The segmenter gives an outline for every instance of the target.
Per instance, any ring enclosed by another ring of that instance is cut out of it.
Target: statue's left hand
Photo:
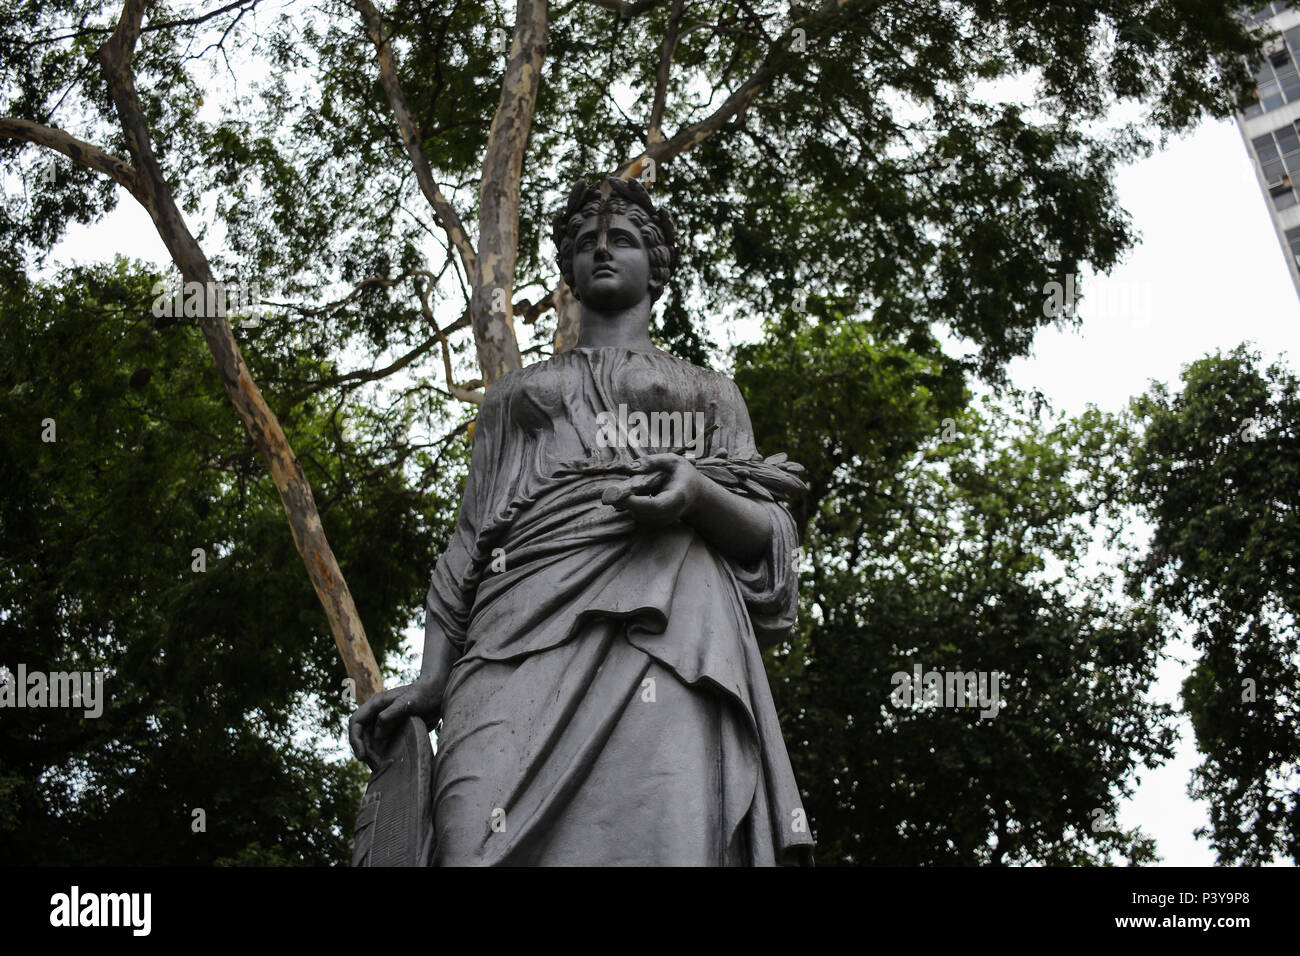
[[[676,454],[655,454],[640,459],[634,467],[638,474],[606,489],[602,497],[602,502],[628,513],[638,521],[658,525],[666,525],[684,519],[700,499],[700,482],[705,480],[690,460]]]
[[[420,716],[431,723],[437,719],[441,705],[442,691],[435,680],[418,679],[411,684],[380,691],[364,703],[353,715],[349,723],[349,741],[357,758],[370,766],[372,770],[377,769],[380,751],[388,739],[407,716]]]

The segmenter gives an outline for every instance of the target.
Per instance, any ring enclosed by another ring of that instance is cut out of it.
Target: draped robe
[[[433,779],[434,865],[764,865],[810,863],[813,843],[775,711],[759,650],[785,639],[794,623],[797,598],[796,529],[782,501],[802,485],[782,456],[758,456],[745,404],[731,379],[655,350],[581,347],[503,376],[488,390],[475,427],[470,469],[456,529],[431,578],[427,615],[460,653],[448,676]],[[629,476],[642,455],[672,451],[673,435],[632,435],[623,444],[601,440],[601,412],[617,418],[621,411],[701,413],[712,430],[695,462],[697,469],[732,492],[763,504],[773,530],[767,554],[748,566],[723,556],[685,522],[653,528],[600,501],[603,490]]]

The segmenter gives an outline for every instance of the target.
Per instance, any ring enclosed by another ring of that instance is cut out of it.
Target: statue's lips
[[[616,270],[614,268],[605,266],[606,267],[597,267],[592,270],[592,274],[593,278],[604,275],[612,275],[616,274]]]

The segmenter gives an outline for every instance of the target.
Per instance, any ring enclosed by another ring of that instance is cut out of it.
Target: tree
[[[894,469],[965,412],[964,384],[975,374],[995,384],[1041,326],[1087,315],[1053,310],[1046,287],[1085,264],[1104,272],[1134,240],[1110,182],[1116,166],[1208,116],[1226,116],[1247,88],[1260,35],[1228,5],[1200,5],[1194,18],[1168,4],[909,3],[898,0],[656,0],[296,2],[271,8],[260,0],[216,0],[182,12],[162,3],[53,0],[0,6],[0,150],[10,165],[0,226],[17,296],[71,221],[96,222],[125,192],[151,213],[184,282],[260,285],[270,301],[260,327],[235,333],[222,309],[202,305],[193,315],[248,438],[215,429],[223,461],[252,447],[266,466],[337,644],[363,698],[379,681],[368,655],[390,646],[394,592],[363,593],[368,555],[340,506],[316,505],[380,480],[347,456],[337,469],[316,442],[359,443],[403,474],[393,481],[445,509],[464,470],[465,415],[500,374],[574,343],[578,309],[552,263],[548,222],[576,178],[610,173],[641,178],[682,225],[682,270],[661,302],[656,338],[679,356],[710,365],[724,360],[715,332],[740,314],[771,320],[778,333],[737,366],[764,449],[785,449],[812,469],[813,493],[804,516],[814,555],[852,554],[852,565],[822,562],[814,613],[832,616],[816,634],[811,681],[841,654],[851,675],[893,659],[852,660],[856,622],[849,592],[866,574],[871,541],[892,536],[918,494],[940,494],[955,516],[974,478],[908,486]],[[1005,841],[991,859],[1058,858],[1086,800],[1104,810],[1132,762],[1109,753],[1081,795],[1035,830],[1003,805]],[[832,782],[845,757],[864,757],[839,730],[806,764],[833,857],[869,859],[861,817]],[[1103,629],[1119,628],[1128,687],[1139,684],[1146,652],[1128,623],[1092,599],[1091,609],[1049,619],[1072,629],[1069,650],[1095,662]],[[975,836],[991,819],[962,821],[906,841],[906,851],[981,860]],[[973,567],[960,585],[994,590],[1022,609],[1048,599],[1045,585]],[[48,359],[42,373],[69,382],[113,381],[107,368]],[[1029,680],[1030,659],[1006,652],[1028,687],[1047,693],[1071,669],[1057,648],[1052,673]],[[915,611],[934,641],[958,625],[956,607]],[[29,544],[58,516],[16,503]],[[1103,122],[1117,100],[1143,105],[1140,121],[1117,128]],[[193,397],[159,391],[156,414],[180,418]],[[255,859],[271,841],[249,835],[221,857]],[[235,522],[231,548],[266,548],[268,540]],[[393,542],[432,561],[438,533]],[[1082,840],[1085,853],[1113,849],[1141,858],[1136,842]],[[132,282],[130,310],[145,315],[157,291]],[[1120,723],[1135,713],[1105,701],[1088,719]],[[909,541],[933,583],[937,544]],[[970,356],[941,348],[935,326],[964,339]],[[245,712],[233,705],[210,722],[233,733]],[[1003,526],[966,517],[1004,552]],[[909,598],[876,580],[882,610]],[[1058,525],[1074,512],[1066,501],[1039,511]],[[120,635],[148,649],[153,630],[144,624]],[[424,442],[401,432],[428,423],[441,434]],[[140,723],[118,730],[122,742],[148,738]],[[159,680],[141,651],[139,681]],[[1159,744],[1146,739],[1135,759],[1158,756]],[[347,547],[335,559],[324,529]],[[10,780],[30,781],[34,760]],[[1094,755],[1100,738],[1079,732]]]
[[[1225,115],[1247,89],[1260,38],[1229,4],[1202,6],[1192,18],[1165,4],[1055,5],[973,2],[944,5],[836,0],[817,3],[621,0],[517,1],[509,26],[498,4],[473,1],[303,4],[259,19],[260,0],[231,0],[186,17],[146,0],[125,0],[118,17],[80,0],[5,7],[0,138],[40,145],[73,159],[78,169],[24,166],[29,205],[4,217],[3,232],[29,250],[47,249],[71,219],[91,221],[117,201],[106,176],[147,208],[185,281],[209,284],[220,267],[300,297],[299,312],[318,336],[340,310],[321,306],[326,289],[347,283],[342,306],[360,313],[346,326],[371,351],[429,324],[404,366],[441,346],[447,393],[469,401],[530,353],[565,347],[575,339],[576,308],[541,251],[546,215],[577,176],[605,169],[650,182],[689,227],[684,280],[665,302],[661,333],[680,354],[699,359],[710,344],[685,306],[693,297],[713,313],[780,308],[811,294],[835,295],[879,331],[923,334],[936,321],[975,342],[981,374],[993,378],[1047,320],[1040,290],[1084,261],[1104,271],[1133,240],[1109,182],[1115,165],[1207,115]],[[250,375],[220,308],[199,317],[219,375],[276,483],[294,538],[343,655],[364,696],[378,686],[378,670],[294,452]],[[226,226],[228,253],[212,260],[192,233],[182,209]],[[1117,98],[1146,104],[1145,121],[1110,134],[1093,131]],[[430,304],[449,268],[462,282],[453,322],[439,326]],[[449,335],[470,329],[481,377],[459,382]],[[978,85],[1028,74],[1033,96],[980,99]],[[550,309],[554,330],[521,348],[514,316],[533,326]],[[227,89],[214,76],[201,91],[191,66],[205,61],[230,73]],[[238,78],[263,56],[277,72],[246,89]],[[218,115],[208,120],[198,112],[210,92]],[[444,264],[435,270],[430,243],[440,244]],[[419,308],[394,308],[399,293]]]
[[[334,863],[346,860],[364,771],[353,762],[341,762],[317,738],[336,738],[354,698],[284,533],[276,491],[211,371],[196,318],[154,316],[141,306],[158,278],[120,260],[115,265],[67,270],[48,284],[9,274],[0,287],[0,469],[0,647],[4,648],[5,681],[25,672],[98,672],[104,676],[98,715],[79,707],[5,708],[0,725],[0,854],[6,859],[53,864]],[[438,447],[419,448],[411,413],[399,405],[387,412],[309,391],[332,374],[328,363],[253,367],[281,409],[327,520],[349,544],[343,568],[353,580],[377,650],[393,649],[423,599],[431,541],[447,535],[446,509],[456,484],[437,460]]]
[[[1216,353],[1186,367],[1178,395],[1159,383],[1132,404],[1146,431],[1135,454],[1132,494],[1153,526],[1150,548],[1133,567],[1134,595],[1148,581],[1148,599],[1183,617],[1197,658],[1181,694],[1204,760],[1194,773],[1191,794],[1210,801],[1211,826],[1197,835],[1208,836],[1222,863],[1261,864],[1285,854],[1300,863],[1300,701],[1300,657],[1297,653],[1297,621],[1300,617],[1297,563],[1300,538],[1300,382],[1280,363],[1262,370],[1260,354],[1241,346],[1227,354]]]
[[[969,407],[958,375],[938,357],[936,341],[919,353],[866,334],[842,316],[819,313],[817,324],[801,332],[773,327],[760,345],[739,350],[738,381],[755,396],[760,447],[790,448],[792,459],[810,463],[802,584],[805,610],[795,641],[771,662],[781,718],[819,843],[818,862],[899,865],[1080,864],[1154,859],[1152,839],[1114,824],[1115,807],[1141,766],[1156,766],[1171,754],[1170,708],[1144,700],[1163,641],[1159,617],[1116,599],[1111,577],[1084,575],[1087,545],[1122,504],[1113,475],[1128,441],[1121,423],[1092,411],[1075,421],[1048,421],[1026,400]],[[894,697],[918,672],[974,674],[982,706],[923,706],[921,690]]]

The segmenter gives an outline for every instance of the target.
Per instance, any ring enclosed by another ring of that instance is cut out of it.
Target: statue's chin
[[[638,304],[641,298],[627,295],[620,295],[602,294],[589,290],[580,300],[585,308],[593,312],[615,313],[624,311]]]

